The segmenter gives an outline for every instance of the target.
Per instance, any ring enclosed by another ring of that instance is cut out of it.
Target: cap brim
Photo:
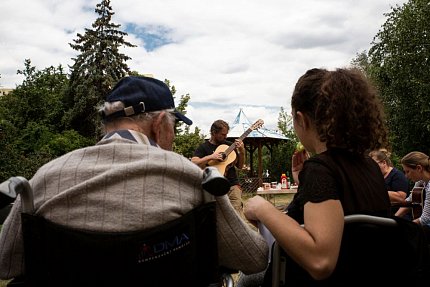
[[[175,112],[174,112],[176,117],[179,121],[183,121],[184,123],[188,125],[192,125],[193,121],[186,117],[186,116],[175,110]]]

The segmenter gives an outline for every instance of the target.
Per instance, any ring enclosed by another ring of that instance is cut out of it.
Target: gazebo
[[[282,141],[288,141],[290,139],[281,134],[280,134],[275,131],[267,129],[264,126],[260,128],[252,130],[243,140],[247,154],[246,157],[246,162],[250,163],[249,167],[250,179],[247,181],[252,185],[261,186],[263,179],[262,154],[262,147],[265,146],[269,149],[272,157],[272,147]],[[228,134],[228,140],[233,141],[243,135],[254,124],[247,117],[241,108],[233,123],[230,123],[230,130]],[[255,173],[252,159],[254,154],[257,150],[258,155],[257,180],[252,180],[252,177]]]

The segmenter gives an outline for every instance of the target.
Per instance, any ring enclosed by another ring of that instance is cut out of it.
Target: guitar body
[[[421,217],[422,212],[423,208],[423,196],[424,188],[422,187],[414,187],[411,192],[412,194],[411,199],[412,209],[412,213],[413,219],[415,219]]]
[[[209,166],[213,166],[217,168],[220,173],[220,174],[225,175],[225,173],[234,163],[237,157],[235,152],[230,152],[229,154],[225,154],[225,151],[230,147],[227,145],[223,144],[218,146],[214,152],[215,153],[224,153],[225,157],[223,161],[213,160],[209,161],[208,164]]]

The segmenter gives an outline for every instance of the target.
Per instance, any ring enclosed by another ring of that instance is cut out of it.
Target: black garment
[[[393,168],[385,179],[385,184],[387,192],[388,191],[403,191],[406,193],[406,197],[408,197],[410,193],[409,181],[407,179],[403,172],[402,172],[396,168]],[[398,211],[399,207],[400,206],[395,206],[395,205],[391,207],[391,214],[393,215]],[[410,213],[405,216],[405,219],[412,220],[412,216]]]
[[[210,143],[209,140],[207,140],[199,146],[197,148],[194,152],[194,156],[201,158],[214,153],[214,152],[219,145],[215,145]],[[233,165],[232,167],[226,169],[226,173],[225,176],[229,181],[231,185],[231,186],[240,184],[239,183],[238,176],[237,177],[236,169]],[[234,144],[233,143],[229,141],[225,141],[221,144],[227,145],[226,150],[230,145]]]
[[[332,148],[323,153],[318,154],[305,161],[303,168],[299,175],[300,184],[297,192],[287,209],[287,214],[301,224],[304,224],[304,205],[308,202],[318,203],[331,199],[340,200],[344,211],[344,215],[355,214],[367,214],[385,217],[389,217],[390,213],[390,203],[383,176],[377,164],[368,156],[359,156],[342,149],[336,149]],[[270,263],[264,278],[265,283],[264,286],[270,286],[271,278],[272,263]],[[285,268],[293,268],[290,265]],[[300,269],[297,265],[295,269]],[[288,277],[286,284],[288,286]]]
[[[387,191],[403,191],[409,196],[410,191],[409,182],[403,172],[394,167],[385,179],[385,184]]]
[[[304,206],[308,201],[316,203],[331,199],[340,199],[345,215],[359,213],[386,217],[390,215],[390,204],[388,195],[385,188],[384,179],[377,164],[369,157],[361,157],[341,149],[330,149],[330,150],[312,157],[305,162],[302,170],[299,175],[300,184],[297,193],[287,209],[287,214],[293,218],[301,224],[305,222],[303,216]]]
[[[419,287],[428,285],[428,274],[430,274],[430,257],[429,248],[419,225],[401,218],[392,217],[397,223],[397,227],[349,222],[345,226],[337,265],[331,276],[323,280],[315,280],[281,249],[282,262],[285,266],[285,285],[278,286],[299,287],[322,287],[345,286],[389,286],[410,287],[415,286]],[[268,273],[271,275],[271,267],[268,268],[263,286],[272,286]],[[398,262],[408,262],[398,272]],[[402,250],[397,250],[400,244]]]

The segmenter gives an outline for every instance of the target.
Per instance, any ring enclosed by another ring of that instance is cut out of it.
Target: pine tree
[[[76,130],[83,136],[96,138],[100,135],[99,121],[97,109],[110,89],[114,86],[116,82],[124,76],[129,75],[130,71],[126,63],[131,58],[119,52],[119,48],[123,46],[132,47],[137,47],[123,39],[128,34],[118,29],[121,25],[112,23],[112,17],[114,14],[110,5],[110,0],[103,0],[96,6],[95,11],[99,16],[92,25],[92,29],[85,29],[84,35],[77,33],[77,38],[70,45],[72,48],[80,53],[74,60],[74,65],[70,67],[71,71],[69,86],[65,101],[69,105],[69,110],[65,115],[64,120],[67,125]]]

